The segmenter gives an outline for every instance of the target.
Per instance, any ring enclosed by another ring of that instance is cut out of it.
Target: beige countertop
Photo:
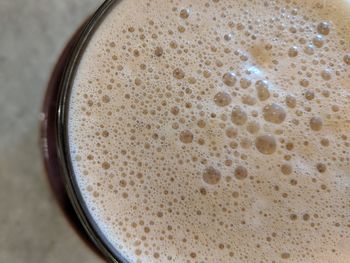
[[[46,83],[53,65],[68,38],[89,13],[93,11],[103,0],[0,0],[0,7],[0,181],[0,263],[77,263],[82,262],[86,263],[101,262],[80,240],[64,219],[53,198],[48,188],[42,163],[38,140],[38,127],[39,114]]]

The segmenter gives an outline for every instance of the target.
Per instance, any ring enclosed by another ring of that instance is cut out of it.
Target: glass
[[[114,249],[101,232],[89,213],[81,194],[73,173],[67,138],[67,108],[71,88],[77,67],[87,44],[95,31],[108,13],[119,1],[117,0],[106,0],[92,16],[81,26],[70,40],[61,54],[51,76],[46,93],[44,103],[42,110],[41,127],[41,144],[48,180],[57,201],[68,220],[72,226],[83,240],[100,256],[108,262],[112,262],[127,263],[120,253]]]

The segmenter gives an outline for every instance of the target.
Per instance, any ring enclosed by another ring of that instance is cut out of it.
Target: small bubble
[[[338,105],[332,105],[331,108],[333,112],[338,112],[340,109]]]
[[[312,44],[308,44],[304,49],[305,54],[309,55],[313,55],[315,51],[314,50],[314,46]]]
[[[343,61],[348,65],[350,65],[350,53],[349,53],[345,55],[344,54]]]
[[[257,137],[255,141],[255,145],[257,149],[260,153],[268,155],[272,154],[276,151],[277,145],[277,144],[276,140],[274,136],[269,134],[265,134],[267,135],[262,135]]]
[[[281,172],[285,175],[289,175],[291,174],[293,170],[291,165],[287,164],[283,164],[281,167]]]
[[[308,100],[313,100],[315,96],[314,92],[310,90],[306,90],[304,94],[304,97]]]
[[[310,215],[308,214],[304,214],[303,216],[303,220],[306,221],[308,221],[310,219]]]
[[[272,123],[278,124],[282,123],[285,119],[286,117],[286,113],[283,107],[275,103],[271,103],[273,104],[266,105],[263,109],[263,115],[265,120]]]
[[[203,120],[199,120],[197,123],[198,127],[200,128],[204,128],[206,126],[206,122]]]
[[[228,138],[235,138],[238,134],[237,130],[235,128],[231,127],[230,127],[226,129],[225,133]]]
[[[183,70],[179,68],[176,68],[173,72],[173,76],[177,79],[183,79],[185,76],[185,74]]]
[[[299,84],[303,87],[308,87],[309,85],[309,80],[305,79],[301,79],[299,82]]]
[[[295,97],[291,95],[287,95],[285,100],[286,104],[289,108],[295,108],[296,106],[296,99]]]
[[[110,164],[108,162],[104,162],[102,163],[102,167],[104,170],[108,170],[110,168]]]
[[[288,51],[288,56],[291,57],[296,57],[298,54],[298,48],[295,46],[291,47]]]
[[[178,25],[178,30],[180,33],[184,33],[186,31],[185,27],[180,25],[179,27]]]
[[[251,106],[255,105],[257,101],[256,98],[250,95],[243,95],[241,99],[243,104],[249,105]]]
[[[171,108],[170,112],[174,115],[178,115],[179,111],[180,111],[178,107],[176,106],[175,106]]]
[[[252,122],[248,122],[247,125],[247,131],[252,134],[256,134],[259,131],[260,127],[259,123],[254,121],[250,121]]]
[[[221,174],[220,171],[211,166],[207,168],[204,171],[202,176],[205,183],[212,185],[218,184],[221,178]]]
[[[184,19],[187,19],[188,18],[190,14],[190,10],[187,8],[183,9],[180,11],[180,17]]]
[[[316,166],[316,167],[318,171],[318,172],[323,173],[325,172],[327,168],[325,164],[321,163],[318,163]]]
[[[239,106],[235,106],[232,111],[231,114],[231,120],[234,124],[239,125],[244,125],[247,120],[247,115],[243,109]]]
[[[163,49],[161,47],[157,47],[155,50],[155,52],[154,52],[157,57],[158,57],[162,56],[163,52]]]
[[[309,124],[311,129],[314,131],[320,131],[322,129],[323,123],[322,119],[319,117],[312,117],[310,120]]]
[[[110,97],[108,95],[104,95],[102,98],[102,102],[107,103],[111,102],[110,101]]]
[[[321,35],[316,35],[313,39],[313,43],[317,48],[321,48],[324,44],[324,37]]]
[[[237,80],[236,74],[232,72],[228,72],[223,75],[223,81],[226,85],[231,87],[234,86]]]
[[[241,180],[245,179],[248,175],[248,173],[246,168],[242,166],[237,166],[234,172],[234,175],[236,179]]]
[[[207,193],[206,189],[204,188],[200,188],[200,191],[201,195],[206,195]]]
[[[270,97],[269,86],[267,81],[265,80],[260,80],[256,82],[255,85],[257,93],[257,95],[260,101],[264,101],[268,99]]]
[[[323,80],[328,81],[331,79],[331,71],[328,69],[326,69],[321,72],[321,76]]]
[[[294,34],[297,33],[297,28],[296,28],[293,26],[289,28],[289,31]]]
[[[232,40],[233,36],[233,34],[231,33],[227,34],[224,35],[224,40],[227,41],[228,41]]]
[[[290,217],[291,220],[293,221],[297,220],[298,216],[295,214],[291,214]]]
[[[218,92],[214,97],[214,101],[217,106],[223,107],[229,105],[231,102],[231,97],[228,93],[224,92]]]
[[[285,252],[281,254],[281,258],[284,259],[289,259],[290,258],[290,254],[286,252]]]
[[[193,139],[193,135],[191,131],[187,130],[186,131],[182,131],[180,134],[180,138],[179,136],[181,142],[187,144],[192,143]]]
[[[203,76],[206,78],[210,78],[211,74],[211,72],[207,70],[204,70],[203,72]]]
[[[244,149],[249,149],[251,147],[252,143],[250,139],[248,138],[242,138],[240,141],[240,146]]]
[[[320,143],[321,143],[322,146],[327,147],[329,146],[329,140],[325,138],[322,138]]]
[[[329,22],[328,21],[324,21],[320,23],[319,23],[317,27],[317,32],[320,34],[324,35],[328,35],[330,32],[330,28],[331,26]]]
[[[250,88],[251,82],[250,80],[246,78],[242,78],[240,81],[240,87],[243,89],[247,89],[249,86]]]

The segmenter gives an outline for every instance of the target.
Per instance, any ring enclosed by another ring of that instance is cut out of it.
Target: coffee
[[[238,1],[210,0],[172,1],[154,0],[150,1],[128,0],[117,4],[99,27],[88,44],[76,73],[69,104],[69,144],[74,172],[84,199],[94,220],[115,249],[131,262],[350,262],[350,121],[349,117],[350,107],[350,11],[345,1]]]

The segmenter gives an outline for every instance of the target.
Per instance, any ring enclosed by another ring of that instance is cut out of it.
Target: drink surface
[[[150,1],[126,0],[116,5],[94,34],[84,54],[77,71],[69,104],[68,134],[74,172],[85,201],[93,218],[111,244],[131,262],[284,262],[346,263],[350,261],[350,10],[346,1],[252,1],[196,0],[186,1],[154,0]]]

